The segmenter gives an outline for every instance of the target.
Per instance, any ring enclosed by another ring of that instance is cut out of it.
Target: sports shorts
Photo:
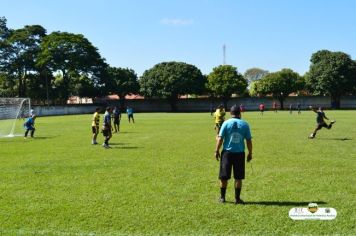
[[[107,129],[102,131],[103,132],[103,136],[106,137],[111,135],[111,129]]]
[[[99,127],[97,126],[92,126],[92,133],[95,134],[99,133]]]
[[[324,122],[322,123],[318,123],[317,126],[317,130],[319,130],[324,127],[325,128],[329,128],[329,126]]]
[[[231,173],[233,169],[234,176],[234,179],[244,179],[245,177],[245,154],[244,152],[240,153],[236,153],[225,151],[223,150],[221,154],[220,167],[219,175],[219,179],[224,180],[229,180],[231,177]]]

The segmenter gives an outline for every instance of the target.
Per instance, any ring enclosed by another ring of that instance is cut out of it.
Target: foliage
[[[64,32],[54,32],[46,36],[41,44],[41,51],[38,57],[38,66],[47,66],[51,71],[55,72],[59,71],[63,78],[62,83],[60,86],[62,90],[60,99],[64,100],[65,102],[70,95],[79,95],[79,94],[90,97],[95,96],[96,93],[91,92],[91,90],[99,89],[103,84],[100,76],[106,65],[100,55],[97,48],[94,47],[83,35]],[[80,82],[78,86],[85,86],[83,87],[91,86],[89,94],[83,90],[79,91],[76,82]]]
[[[302,80],[299,74],[290,69],[283,69],[280,71],[268,74],[262,79],[258,81],[254,88],[256,92],[255,93],[262,95],[266,95],[271,94],[274,98],[278,99],[280,103],[281,109],[283,109],[283,104],[284,100],[288,97],[290,93],[297,91],[299,87]]]
[[[108,69],[108,73],[112,84],[110,89],[109,92],[113,94],[118,94],[120,98],[121,105],[121,109],[123,110],[125,106],[125,96],[129,94],[138,94],[140,89],[140,85],[139,84],[137,75],[134,70],[127,68],[123,68],[109,67]]]
[[[247,82],[242,75],[238,73],[237,68],[231,65],[220,65],[220,66],[213,68],[213,70],[208,76],[208,81],[207,88],[212,92],[215,97],[222,98],[226,107],[227,102],[230,98],[232,94],[236,94],[240,95],[244,93],[247,86]]]
[[[12,76],[5,73],[1,73],[0,71],[0,96],[3,97],[15,97],[16,93],[17,95],[16,88],[17,90],[15,80]]]
[[[18,96],[26,96],[27,92],[26,91],[27,85],[26,87],[27,78],[30,77],[30,74],[35,73],[37,69],[35,63],[38,54],[40,50],[39,46],[43,37],[46,35],[46,30],[42,26],[38,25],[30,25],[20,29],[14,30],[8,35],[1,46],[3,53],[0,59],[3,71],[14,75],[17,81],[18,86]]]
[[[248,84],[250,84],[255,81],[257,81],[261,79],[270,72],[266,71],[268,70],[264,70],[259,68],[251,68],[245,71],[247,72],[244,73],[244,77],[248,82]]]
[[[350,56],[342,52],[333,52],[326,50],[322,50],[313,54],[311,58],[311,63],[309,72],[308,72],[306,80],[308,88],[316,95],[325,95],[323,94],[331,95],[332,102],[338,109],[340,106],[340,97],[349,93],[353,92],[356,85],[356,63],[352,60]]]
[[[205,78],[199,69],[193,65],[181,62],[164,62],[157,64],[152,68],[144,72],[140,80],[140,90],[142,94],[146,97],[153,98],[167,98],[171,105],[172,110],[175,111],[176,109],[176,102],[179,95],[194,94],[200,94],[204,91],[205,83]]]

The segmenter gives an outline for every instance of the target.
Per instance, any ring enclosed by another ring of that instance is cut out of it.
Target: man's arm
[[[215,156],[216,160],[218,161],[220,157],[220,149],[222,145],[223,141],[222,137],[218,136],[217,137],[216,141]]]
[[[248,162],[252,160],[252,147],[253,147],[252,143],[252,139],[250,139],[246,140],[246,141],[248,152],[249,152],[247,156],[247,160]]]
[[[317,110],[310,105],[309,108],[316,113],[317,113]]]

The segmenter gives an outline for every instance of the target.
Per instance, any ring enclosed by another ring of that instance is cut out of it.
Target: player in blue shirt
[[[128,116],[129,123],[131,122],[131,118],[134,124],[133,110],[132,108],[128,106],[126,111]]]
[[[250,129],[248,123],[241,119],[241,115],[240,108],[235,105],[231,107],[230,113],[232,118],[224,122],[218,135],[215,153],[215,158],[219,161],[220,158],[220,170],[219,174],[220,184],[220,194],[221,192],[220,202],[224,203],[228,181],[231,177],[231,172],[233,168],[235,183],[235,204],[244,204],[244,201],[240,197],[242,185],[242,181],[245,177],[245,145],[244,141],[246,141],[248,152],[247,159],[248,163],[252,158],[252,139]],[[220,155],[219,151],[222,145],[223,149]]]
[[[35,127],[34,128],[36,116],[34,115],[33,115],[28,118],[27,119],[24,124],[24,127],[26,131],[25,132],[24,138],[27,138],[27,136],[29,132],[30,131],[31,131],[30,136],[33,138],[34,137]]]

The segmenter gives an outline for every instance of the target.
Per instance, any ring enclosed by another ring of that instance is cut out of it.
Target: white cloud
[[[170,25],[179,26],[190,25],[194,23],[194,20],[190,19],[173,19],[165,18],[160,20],[160,23],[166,25]]]

